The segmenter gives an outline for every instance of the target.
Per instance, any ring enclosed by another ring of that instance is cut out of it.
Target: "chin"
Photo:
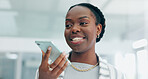
[[[82,54],[84,52],[76,51],[72,50],[72,52],[78,54]]]
[[[84,53],[84,49],[83,51],[81,47],[81,49],[79,48],[72,48],[72,52],[77,53],[75,54],[80,54]]]

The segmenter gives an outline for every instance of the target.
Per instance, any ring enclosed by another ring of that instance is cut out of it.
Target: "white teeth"
[[[84,38],[77,37],[75,38],[73,38],[72,41],[78,41]]]

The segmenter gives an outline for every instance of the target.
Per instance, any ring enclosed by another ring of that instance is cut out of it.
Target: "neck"
[[[96,57],[95,50],[92,51],[90,50],[85,52],[80,53],[76,52],[78,53],[74,52],[73,51],[71,55],[70,59],[71,57],[70,61],[73,62],[77,62],[89,64],[94,65],[97,63],[97,58]]]

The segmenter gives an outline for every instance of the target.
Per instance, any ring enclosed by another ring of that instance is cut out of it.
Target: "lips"
[[[80,44],[84,41],[85,37],[79,36],[72,36],[70,40],[72,44]]]

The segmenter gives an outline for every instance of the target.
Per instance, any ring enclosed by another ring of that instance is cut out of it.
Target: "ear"
[[[102,25],[100,24],[98,24],[96,28],[97,28],[96,31],[97,36],[101,33],[102,29]]]

